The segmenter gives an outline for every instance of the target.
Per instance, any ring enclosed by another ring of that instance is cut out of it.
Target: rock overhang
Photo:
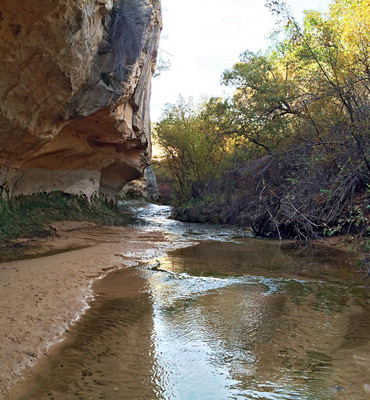
[[[115,197],[128,181],[139,178],[151,160],[151,145],[149,111],[151,80],[156,60],[161,24],[160,1],[138,0],[61,0],[40,2],[36,0],[27,0],[16,3],[11,0],[3,0],[0,5],[0,185],[11,196],[46,191],[61,190],[65,192],[90,196],[97,192],[109,198]]]

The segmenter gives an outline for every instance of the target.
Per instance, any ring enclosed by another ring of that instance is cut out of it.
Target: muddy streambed
[[[20,400],[121,399],[211,400],[245,399],[360,400],[370,398],[370,293],[367,282],[359,276],[355,260],[350,254],[323,246],[308,250],[297,248],[291,243],[256,240],[230,228],[181,223],[167,219],[169,209],[164,207],[135,205],[139,215],[138,224],[164,231],[178,241],[199,239],[198,245],[169,252],[165,257],[136,267],[114,271],[94,285],[95,297],[86,313],[72,328],[65,341],[56,346],[39,364],[25,381],[15,388],[12,398]]]

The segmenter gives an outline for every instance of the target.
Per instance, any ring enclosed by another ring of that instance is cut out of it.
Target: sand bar
[[[92,295],[91,285],[93,281],[105,275],[112,269],[135,265],[139,262],[149,260],[163,255],[163,251],[172,247],[171,241],[159,232],[148,232],[140,229],[123,227],[101,228],[89,223],[80,223],[67,222],[54,225],[58,236],[43,243],[43,250],[60,253],[54,255],[0,264],[0,398],[5,398],[11,386],[20,379],[25,369],[35,364],[39,358],[47,353],[49,348],[68,334],[68,328],[88,306],[88,301]]]

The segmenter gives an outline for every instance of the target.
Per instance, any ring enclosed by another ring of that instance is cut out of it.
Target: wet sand
[[[88,307],[88,302],[92,295],[92,283],[97,279],[104,276],[113,269],[136,265],[140,262],[160,256],[172,244],[159,232],[149,232],[134,228],[101,228],[93,224],[67,222],[54,225],[58,237],[42,243],[45,254],[58,253],[53,255],[0,264],[0,366],[0,398],[4,398],[13,384],[20,378],[25,369],[34,365],[40,357],[46,354],[52,345],[66,337],[70,327]]]
[[[155,352],[152,339],[153,331],[153,309],[146,280],[140,275],[140,267],[119,269],[111,272],[103,279],[96,281],[93,286],[95,296],[90,308],[83,315],[70,329],[66,339],[51,348],[47,357],[42,357],[35,368],[28,370],[25,379],[12,387],[6,399],[22,400],[121,399],[156,399],[158,390],[154,382],[153,373],[156,369],[154,356]]]
[[[32,371],[27,371],[26,379],[13,387],[8,400],[167,399],[198,400],[252,399],[339,400],[364,400],[369,398],[370,344],[370,292],[368,287],[349,282],[352,256],[324,247],[308,252],[294,247],[289,243],[242,238],[239,243],[202,242],[198,245],[170,252],[153,262],[136,267],[115,270],[93,284],[95,297],[86,313],[72,326],[65,340],[51,349]],[[313,270],[309,277],[305,273],[309,269]]]
[[[138,315],[129,315],[139,322],[133,336],[132,349],[141,348],[143,343],[149,343],[148,334],[151,329],[152,318],[146,303],[141,297],[137,285],[141,287],[144,283],[136,278],[134,269],[122,269],[153,259],[161,258],[159,273],[162,267],[175,271],[181,266],[179,273],[185,271],[191,274],[193,261],[197,260],[197,275],[232,275],[247,274],[277,277],[286,276],[301,279],[317,279],[328,281],[342,280],[364,285],[364,277],[359,273],[356,260],[340,251],[327,253],[327,249],[319,250],[318,259],[309,257],[306,250],[296,252],[293,258],[289,256],[292,244],[286,242],[278,247],[278,254],[273,241],[252,241],[243,251],[239,258],[239,245],[229,254],[228,245],[217,242],[206,243],[173,253],[170,258],[165,256],[166,250],[190,246],[197,235],[197,225],[187,226],[188,231],[182,226],[170,234],[167,224],[159,227],[166,233],[135,228],[102,228],[90,223],[63,222],[53,225],[57,233],[56,238],[40,242],[41,248],[36,247],[28,253],[29,259],[15,262],[0,263],[0,399],[7,399],[10,387],[23,387],[14,383],[21,378],[30,375],[31,367],[37,364],[42,369],[43,361],[47,364],[51,354],[60,352],[59,346],[50,347],[61,340],[68,345],[75,329],[85,317],[80,319],[94,293],[100,296],[98,279],[107,275],[113,269],[125,273],[120,282],[120,289],[140,303],[142,307],[134,310]],[[113,272],[104,287],[105,295],[113,295],[112,289],[118,276]],[[368,352],[360,351],[355,354],[362,359],[368,357]],[[289,259],[289,269],[280,259],[281,254]],[[268,259],[267,264],[260,260],[261,251]],[[138,331],[142,335],[141,346],[137,346]],[[150,375],[146,369],[140,367],[145,379]],[[133,351],[129,364],[139,357]],[[113,329],[117,326],[111,323],[111,316],[104,311]],[[182,233],[185,238],[179,243],[177,236]],[[207,235],[217,235],[217,227]],[[149,367],[153,365],[152,360],[144,360]],[[367,320],[362,323],[367,331]],[[28,400],[30,386],[26,388]],[[232,264],[225,261],[232,257]],[[212,265],[205,264],[212,259]],[[110,385],[114,391],[117,385]],[[150,394],[142,398],[152,398]],[[92,286],[95,281],[95,293]],[[258,257],[253,256],[255,250]],[[201,260],[206,262],[203,267]],[[78,324],[72,324],[78,319]]]

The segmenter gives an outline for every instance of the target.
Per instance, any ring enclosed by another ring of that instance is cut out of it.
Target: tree
[[[223,82],[236,89],[231,99],[210,99],[197,109],[182,101],[168,107],[157,128],[158,136],[167,152],[166,162],[172,174],[178,204],[189,203],[183,214],[185,218],[212,221],[212,213],[222,214],[221,221],[251,226],[256,234],[264,236],[293,237],[307,241],[324,231],[331,233],[342,231],[367,233],[370,207],[369,191],[370,183],[370,6],[369,0],[334,0],[327,14],[307,10],[302,26],[292,17],[285,3],[279,0],[268,0],[267,4],[271,11],[278,15],[282,24],[272,37],[272,45],[266,53],[245,51],[237,64],[223,74]],[[207,201],[197,201],[207,194]],[[207,218],[198,218],[203,211]]]
[[[177,104],[168,104],[160,120],[154,127],[154,137],[164,151],[164,167],[167,168],[172,179],[172,187],[176,203],[180,203],[203,195],[219,173],[224,156],[226,143],[224,134],[220,131],[218,121],[211,109],[217,105],[217,100],[213,99],[202,104],[198,108],[180,98]]]
[[[234,86],[236,90],[230,105],[232,117],[230,122],[240,134],[245,137],[252,143],[263,149],[269,154],[279,143],[283,136],[287,135],[289,129],[290,117],[297,114],[296,104],[296,89],[290,77],[289,64],[285,65],[273,54],[254,53],[247,51],[241,55],[239,63],[235,64],[233,68],[224,72],[223,77],[224,84]]]

